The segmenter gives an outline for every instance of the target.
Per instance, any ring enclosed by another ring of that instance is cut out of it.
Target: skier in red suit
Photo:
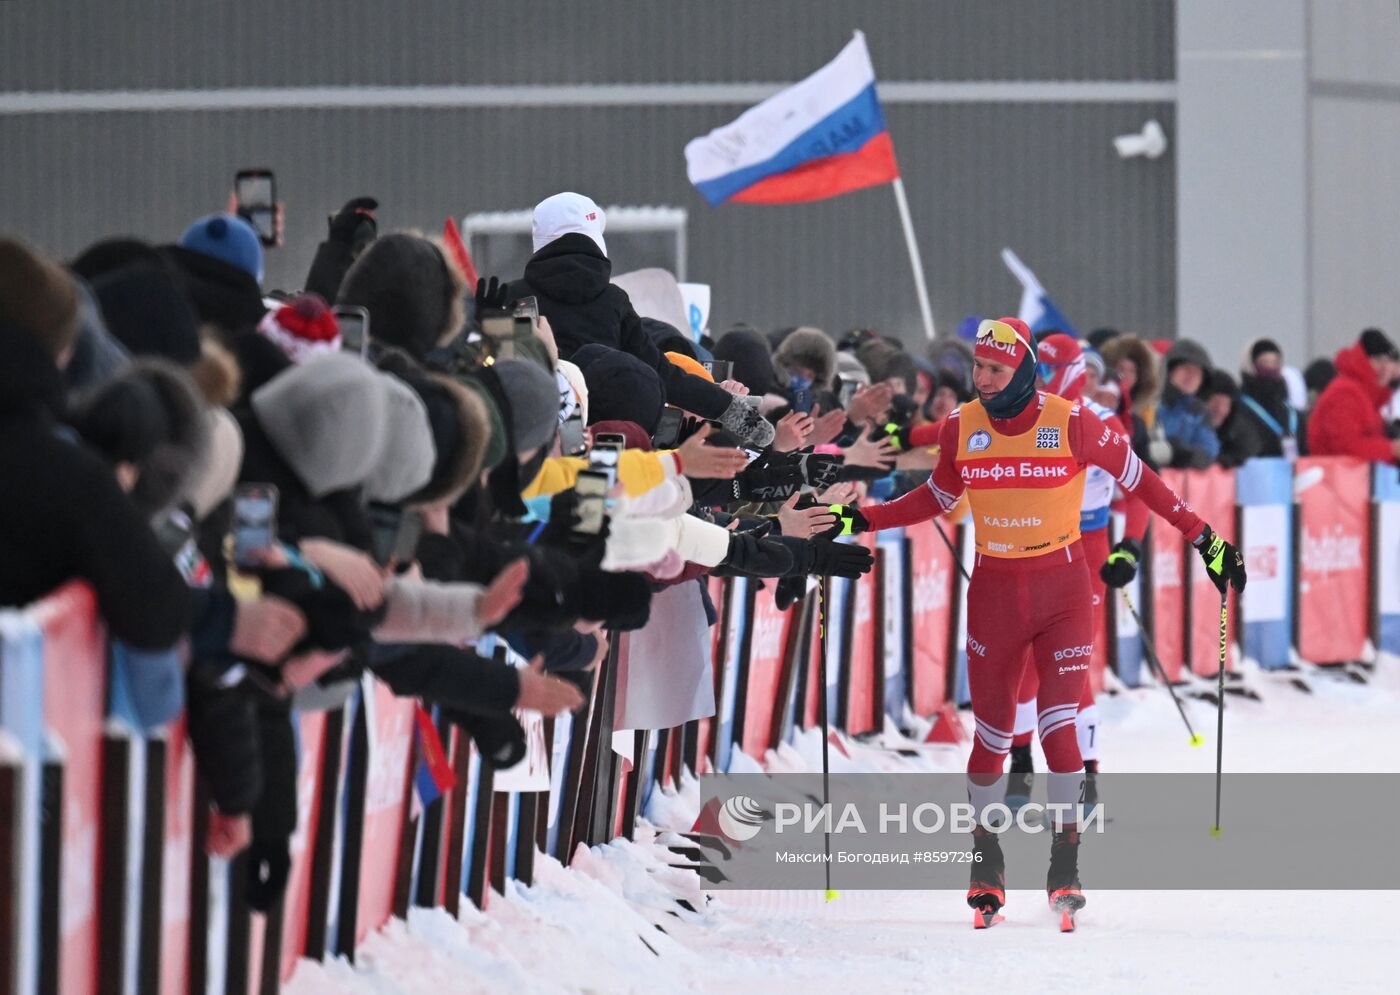
[[[1014,318],[982,321],[977,337],[973,376],[978,398],[963,405],[941,425],[939,458],[927,484],[886,505],[834,506],[843,533],[902,527],[948,512],[964,489],[969,491],[977,554],[968,593],[968,674],[976,731],[967,767],[969,796],[978,818],[968,902],[977,912],[976,925],[989,925],[1004,902],[1004,861],[996,832],[984,815],[1005,797],[1004,762],[1011,745],[1018,687],[1029,656],[1039,675],[1039,734],[1049,769],[1050,804],[1072,808],[1081,800],[1085,774],[1074,727],[1092,652],[1093,617],[1090,569],[1079,534],[1085,465],[1107,469],[1124,489],[1184,534],[1199,550],[1217,587],[1243,589],[1246,577],[1241,553],[1218,536],[1133,453],[1126,439],[1076,402],[1037,390],[1037,351],[1026,324]],[[1049,901],[1068,920],[1084,903],[1077,868],[1079,825],[1074,815],[1056,822],[1047,881]]]

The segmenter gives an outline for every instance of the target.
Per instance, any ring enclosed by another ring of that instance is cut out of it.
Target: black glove
[[[263,592],[281,597],[295,605],[305,616],[307,627],[306,636],[293,648],[292,656],[310,649],[333,651],[347,648],[368,640],[371,632],[383,618],[386,606],[368,612],[360,611],[348,594],[326,578],[318,587],[304,570],[294,567],[264,571],[261,575]]]
[[[802,600],[806,593],[807,583],[805,576],[790,576],[778,580],[775,588],[774,597],[776,607],[781,611],[785,611],[793,605]]]
[[[873,566],[873,552],[864,546],[852,543],[839,543],[828,540],[815,539],[810,541],[813,547],[812,572],[815,575],[855,578],[869,572]]]
[[[586,569],[580,571],[577,580],[566,594],[566,600],[574,606],[579,617],[594,621],[604,621],[611,630],[622,631],[640,629],[648,621],[652,591],[646,579],[641,573],[627,572],[611,572]]]
[[[1244,591],[1247,579],[1242,553],[1237,547],[1220,537],[1207,525],[1199,538],[1194,544],[1205,564],[1207,574],[1223,597],[1229,584],[1238,592]]]
[[[1123,588],[1133,580],[1137,572],[1137,566],[1143,552],[1140,543],[1130,538],[1125,538],[1119,542],[1099,569],[1101,579],[1110,587]]]
[[[577,491],[570,489],[558,493],[551,500],[549,520],[540,535],[539,542],[546,545],[567,550],[576,561],[586,565],[596,567],[601,563],[606,551],[606,541],[609,535],[609,517],[604,515],[602,526],[597,534],[580,533],[575,530],[580,521]]]
[[[799,464],[803,478],[807,484],[819,491],[827,489],[838,481],[842,465],[841,457],[829,454],[804,454],[799,457]]]
[[[749,576],[764,577],[782,577],[793,569],[793,556],[783,541],[762,538],[746,532],[732,532],[730,538],[729,550],[717,570]]]
[[[707,424],[711,426],[712,434],[707,440],[708,444],[714,445],[721,444],[715,441],[713,433],[716,429],[717,423],[709,422],[704,419],[688,416],[684,416],[677,437],[675,447],[677,448]],[[736,437],[732,437],[733,447],[738,447],[742,442]]]
[[[882,467],[873,467],[843,464],[837,479],[842,482],[869,482],[879,480],[890,475],[893,470],[893,464]]]
[[[834,504],[829,506],[828,510],[837,517],[837,524],[816,538],[827,539],[866,532],[870,530],[869,522],[855,505]]]
[[[478,279],[475,295],[475,313],[478,317],[486,311],[508,311],[511,303],[508,297],[508,285],[500,282],[497,277],[493,276],[488,281],[484,278]]]
[[[329,217],[328,222],[329,240],[349,246],[352,256],[357,257],[377,235],[377,222],[374,212],[380,206],[375,198],[364,196],[349,200],[336,214]]]
[[[785,500],[804,485],[802,463],[797,459],[788,459],[785,454],[768,453],[755,460],[736,476],[732,483],[735,500],[771,502]]]
[[[249,847],[246,854],[247,872],[245,899],[249,907],[257,911],[266,912],[274,905],[285,889],[290,869],[290,859],[287,839],[281,839],[274,842],[260,842],[255,840]]]
[[[494,769],[505,769],[513,766],[523,759],[527,751],[526,739],[523,728],[512,713],[489,715],[470,714],[454,709],[445,709],[444,714],[471,736],[484,763]]]

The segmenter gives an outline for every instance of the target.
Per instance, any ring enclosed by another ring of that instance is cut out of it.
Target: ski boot
[[[1030,743],[1023,746],[1012,746],[1010,753],[1010,771],[1008,776],[1005,803],[1013,814],[1029,802],[1034,780],[1034,769]]]
[[[980,826],[973,831],[974,859],[972,864],[970,885],[967,894],[968,905],[974,909],[974,928],[981,929],[990,927],[1003,919],[998,913],[1005,903],[1004,857],[996,834]]]
[[[1049,869],[1047,876],[1047,893],[1051,910],[1061,914],[1061,932],[1070,932],[1075,928],[1074,915],[1087,903],[1081,890],[1077,866],[1077,858],[1080,839],[1078,828],[1055,831],[1053,838]]]

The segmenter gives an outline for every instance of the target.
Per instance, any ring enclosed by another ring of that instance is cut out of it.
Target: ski
[[[1075,915],[1086,904],[1083,896],[1076,891],[1058,893],[1051,896],[1050,905],[1052,912],[1060,913],[1060,932],[1073,932],[1076,928]]]
[[[974,909],[974,919],[973,923],[974,929],[986,929],[996,924],[1004,921],[1005,917],[997,913],[994,909],[987,908],[985,909]]]

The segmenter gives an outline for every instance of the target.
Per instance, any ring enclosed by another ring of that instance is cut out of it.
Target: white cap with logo
[[[581,233],[592,239],[606,257],[607,250],[603,235],[606,220],[604,213],[592,199],[576,193],[564,192],[546,198],[534,208],[532,224],[533,250],[537,251],[563,235],[571,233]]]

